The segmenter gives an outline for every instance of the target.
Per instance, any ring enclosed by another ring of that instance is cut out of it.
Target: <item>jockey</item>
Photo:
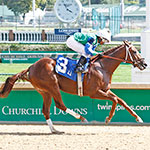
[[[85,72],[85,64],[87,64],[88,63],[90,59],[89,59],[90,57],[95,55],[98,54],[95,50],[95,49],[99,44],[102,45],[107,42],[110,42],[111,38],[111,34],[109,30],[104,29],[99,31],[95,34],[96,33],[82,33],[78,32],[68,38],[66,42],[67,46],[73,50],[81,54],[81,56],[76,66],[75,71],[76,72]]]

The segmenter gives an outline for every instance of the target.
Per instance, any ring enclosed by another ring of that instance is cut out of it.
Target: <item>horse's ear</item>
[[[129,46],[129,42],[126,40],[124,41],[123,41],[126,46]]]

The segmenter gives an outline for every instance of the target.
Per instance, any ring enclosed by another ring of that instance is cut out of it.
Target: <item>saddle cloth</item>
[[[61,56],[63,55],[58,55],[57,59],[56,60],[56,64],[55,71],[59,74],[68,78],[72,80],[77,81],[77,74],[78,73],[74,72],[77,62],[76,60],[73,60],[67,57]],[[82,73],[82,80],[83,82],[84,73]]]

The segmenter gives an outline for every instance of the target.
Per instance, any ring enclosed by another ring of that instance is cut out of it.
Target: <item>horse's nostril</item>
[[[144,65],[146,68],[148,66],[145,62]]]

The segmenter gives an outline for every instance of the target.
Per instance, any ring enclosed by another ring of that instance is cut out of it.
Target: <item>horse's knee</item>
[[[118,104],[118,100],[116,96],[113,100],[114,103],[117,104]]]
[[[7,96],[2,93],[0,93],[0,98],[6,98]]]

